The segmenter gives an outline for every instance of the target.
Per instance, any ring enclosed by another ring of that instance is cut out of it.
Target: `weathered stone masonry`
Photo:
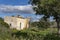
[[[29,28],[29,24],[30,20],[29,18],[24,18],[20,16],[5,16],[4,18],[4,22],[5,22],[11,27],[9,28],[13,28],[19,30],[23,30],[25,28]]]

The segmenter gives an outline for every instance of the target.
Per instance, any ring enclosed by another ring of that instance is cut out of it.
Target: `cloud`
[[[14,5],[16,6],[12,5],[0,5],[0,12],[7,13],[35,13],[32,8],[34,7],[30,5],[28,5],[18,6]]]

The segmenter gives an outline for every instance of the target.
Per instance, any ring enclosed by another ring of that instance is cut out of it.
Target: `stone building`
[[[29,28],[30,19],[28,18],[24,18],[20,16],[5,16],[4,18],[4,22],[6,22],[10,27],[11,28],[19,30],[22,30],[26,28]]]

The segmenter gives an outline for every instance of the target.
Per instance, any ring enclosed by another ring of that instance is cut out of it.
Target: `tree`
[[[44,15],[45,20],[46,19],[52,16],[53,16],[56,21],[58,29],[58,34],[60,34],[60,24],[59,26],[60,20],[60,0],[30,0],[30,2],[33,6],[37,6],[33,8],[36,12],[36,14],[43,15]]]
[[[31,26],[34,27],[36,27],[40,29],[45,29],[50,27],[51,26],[51,22],[49,20],[45,21],[44,18],[41,18],[38,22],[34,21],[36,22],[31,22]]]
[[[8,28],[9,28],[9,25],[6,23],[5,23],[3,18],[0,18],[0,27],[2,25]]]
[[[0,22],[3,21],[4,21],[3,18],[0,17]]]

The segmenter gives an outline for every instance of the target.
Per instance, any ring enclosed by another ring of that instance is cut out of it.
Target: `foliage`
[[[0,18],[0,40],[17,40],[17,39],[11,36],[12,32],[9,27],[7,23],[4,22],[2,18]]]
[[[43,40],[44,38],[47,34],[51,34],[51,29],[50,28],[43,30],[39,30],[35,28],[29,28],[31,29],[27,29],[19,31],[13,33],[13,37],[14,36],[19,39],[24,40]],[[58,31],[54,28],[53,32],[56,33]]]
[[[0,17],[0,21],[4,21],[3,18]]]
[[[51,33],[53,34],[47,34],[44,38],[44,40],[60,40],[60,39],[59,35],[58,37],[56,33]]]
[[[60,26],[60,0],[30,0],[30,3],[34,6],[36,7],[32,8],[36,11],[36,14],[40,15],[44,15],[45,20],[47,20],[48,17],[49,19],[52,15],[54,17],[53,20],[54,18],[57,24],[58,32],[59,35],[60,31],[59,33],[60,28],[59,24]]]
[[[40,30],[38,28],[34,27],[32,27],[28,29],[21,30],[19,31],[15,29],[11,29],[6,27],[6,24],[2,24],[4,23],[4,21],[0,21],[0,23],[3,23],[1,24],[0,25],[0,40],[42,40],[46,39],[46,37],[51,39],[50,37],[51,37],[50,35],[49,37],[47,37],[48,33],[49,35],[52,34],[53,31],[53,33],[56,33],[57,31],[57,29],[55,28],[52,29],[54,30],[51,32],[51,28],[49,28],[42,30],[44,29]],[[55,38],[53,34],[52,38],[53,36],[54,38],[53,39],[55,39],[56,37]],[[59,38],[57,38],[57,39],[58,39]]]
[[[4,22],[3,18],[0,18],[0,26],[4,26],[8,28],[10,26],[8,24]]]
[[[52,16],[56,17],[60,17],[57,15],[60,15],[60,9],[59,11],[60,7],[60,1],[58,0],[31,0],[31,2],[32,4],[38,6],[34,8],[37,14],[41,14],[45,16],[46,17]],[[57,6],[57,4],[58,4],[58,5]]]
[[[38,27],[36,28],[43,29],[48,28],[53,25],[51,23],[50,21],[45,21],[44,18],[41,18],[40,21],[36,22],[31,22],[31,26],[34,27]]]

